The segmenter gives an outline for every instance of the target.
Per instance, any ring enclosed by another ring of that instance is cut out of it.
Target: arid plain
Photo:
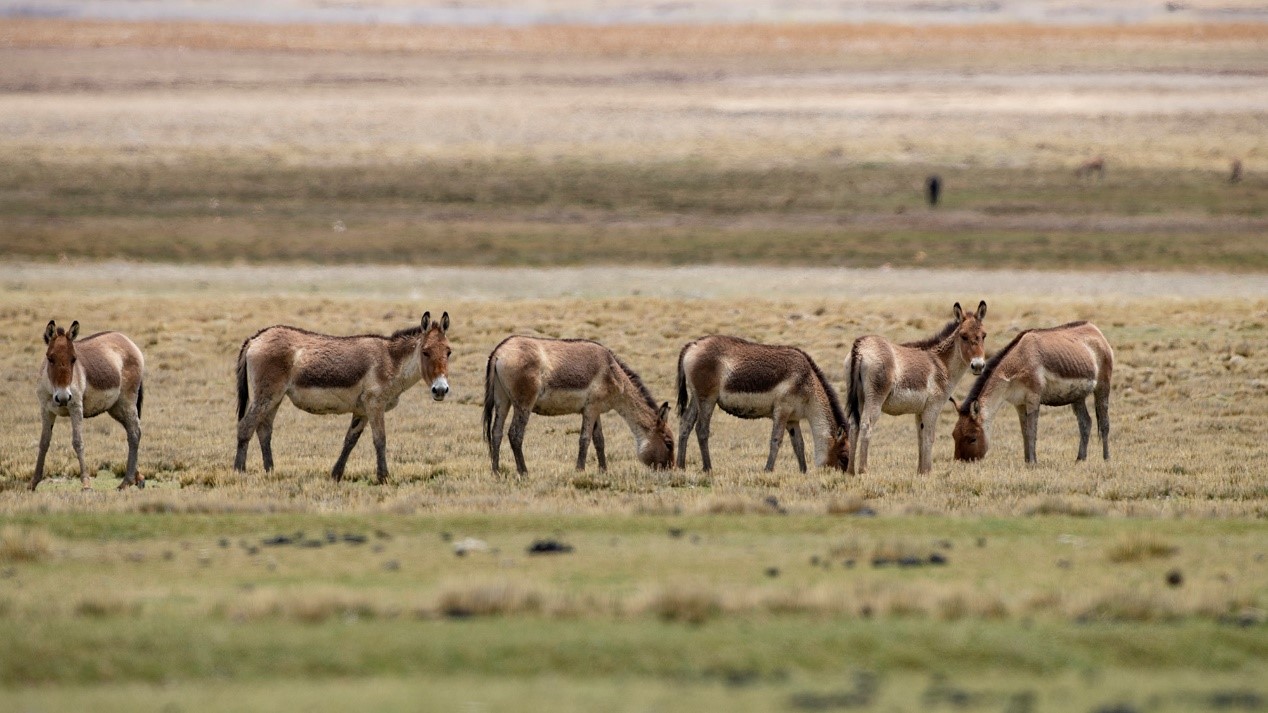
[[[869,710],[1252,710],[1268,706],[1268,482],[1262,474],[1268,428],[1268,253],[1265,25],[1018,26],[744,25],[477,28],[0,20],[0,344],[6,410],[0,413],[0,696],[24,709],[341,708],[413,709],[424,696],[438,707],[498,710]],[[534,417],[528,428],[528,476],[492,475],[478,428],[485,356],[510,332],[600,339],[638,368],[658,400],[672,402],[677,349],[699,334],[723,332],[805,347],[840,388],[842,360],[857,335],[923,338],[977,299],[988,300],[989,347],[999,348],[1021,329],[1090,318],[1116,349],[1110,462],[1075,463],[1076,426],[1070,409],[1044,409],[1037,466],[1024,465],[1016,419],[1001,413],[991,454],[977,465],[951,461],[951,409],[941,419],[931,475],[916,476],[914,423],[885,416],[865,476],[797,471],[787,444],[774,474],[761,472],[769,427],[720,415],[714,421],[714,472],[701,474],[694,442],[686,471],[653,472],[638,466],[624,425],[608,416],[609,472],[572,470],[579,419]],[[373,486],[370,443],[355,451],[344,484],[328,479],[346,422],[282,409],[273,439],[278,469],[265,475],[254,443],[246,475],[232,472],[235,353],[245,337],[275,322],[335,333],[388,332],[416,323],[423,310],[451,312],[453,394],[440,405],[412,390],[387,418],[390,484]],[[51,481],[27,493],[39,429],[32,383],[47,319],[130,333],[148,358],[140,491],[114,493],[125,450],[120,427],[102,417],[84,429],[95,489],[79,493],[65,423],[55,431]],[[927,208],[920,189],[931,172],[945,179],[943,205]],[[1076,178],[1074,167],[1100,154],[1105,176]],[[573,546],[565,554],[526,555],[543,538]]]

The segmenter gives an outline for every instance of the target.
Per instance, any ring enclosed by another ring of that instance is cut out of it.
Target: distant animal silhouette
[[[1105,171],[1105,159],[1101,156],[1097,156],[1083,162],[1075,171],[1075,175],[1081,178],[1090,176],[1095,173],[1099,179],[1104,179]]]
[[[929,206],[937,206],[939,201],[942,187],[942,182],[941,177],[935,174],[927,177],[926,182],[926,194]]]
[[[1231,183],[1237,183],[1241,181],[1243,176],[1243,165],[1241,159],[1233,159],[1231,163],[1229,181]]]

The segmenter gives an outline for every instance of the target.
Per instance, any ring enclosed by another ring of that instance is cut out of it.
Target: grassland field
[[[1268,709],[1268,445],[1268,337],[1265,25],[1164,23],[1110,27],[798,25],[471,28],[94,22],[0,19],[0,392],[0,710],[783,710],[1168,711]],[[840,388],[842,362],[855,336],[924,337],[976,299],[988,300],[989,347],[999,348],[1021,329],[1090,318],[1115,346],[1111,460],[1075,463],[1076,423],[1068,408],[1043,410],[1036,466],[1024,465],[1016,420],[1001,413],[985,462],[952,462],[949,408],[940,421],[932,474],[916,476],[914,423],[884,416],[864,476],[798,470],[786,444],[774,473],[763,473],[769,426],[719,415],[714,421],[713,473],[703,474],[692,442],[686,471],[653,472],[638,465],[624,424],[608,416],[608,472],[573,470],[579,419],[533,417],[526,442],[529,475],[492,474],[478,428],[485,356],[510,332],[600,339],[638,369],[658,399],[672,402],[676,352],[689,339],[716,331],[804,347]],[[281,409],[274,434],[276,470],[264,474],[254,443],[245,474],[234,473],[234,357],[243,339],[268,324],[287,323],[336,334],[392,331],[416,323],[424,309],[453,316],[452,396],[440,405],[411,390],[387,419],[390,483],[374,486],[370,443],[355,450],[342,485],[328,478],[347,422]],[[84,426],[93,490],[80,493],[67,424],[57,424],[48,482],[28,493],[39,430],[32,384],[49,318],[129,333],[148,358],[140,491],[115,492],[126,450],[119,425],[99,417]],[[931,172],[945,179],[943,205],[926,207],[921,186]],[[1109,163],[1104,179],[1074,177],[1073,168],[1095,154]],[[545,538],[572,546],[567,554],[529,555],[529,545]],[[1244,160],[1244,179],[1228,182],[1231,158]]]

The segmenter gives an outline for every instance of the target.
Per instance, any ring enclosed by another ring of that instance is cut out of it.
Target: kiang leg
[[[70,407],[70,416],[72,432],[72,445],[78,461],[82,489],[86,490],[90,489],[89,478],[84,456],[82,429],[83,420],[82,401],[72,400]]]
[[[605,443],[601,423],[601,418],[596,417],[592,434],[592,438],[598,462],[599,470],[606,471]]]
[[[1092,420],[1085,401],[1080,400],[1072,403],[1071,406],[1076,416],[1079,432],[1079,444],[1077,457],[1077,461],[1086,461],[1088,445],[1090,440]]]
[[[29,488],[34,491],[44,476],[46,458],[51,442],[53,427],[56,419],[56,415],[44,408],[41,413],[42,420],[38,454],[33,477]]]
[[[679,450],[677,457],[677,466],[680,470],[685,468],[688,442],[691,432],[696,426],[700,410],[698,399],[692,394],[680,417]]]
[[[1110,457],[1109,444],[1110,425],[1109,416],[1109,408],[1110,390],[1107,383],[1103,388],[1098,389],[1094,394],[1096,415],[1099,434],[1103,450],[1103,458],[1108,461]]]
[[[376,454],[376,465],[377,483],[382,484],[386,483],[388,476],[388,468],[386,456],[386,443],[385,418],[382,406],[377,406],[369,415],[370,426]]]
[[[805,455],[805,448],[800,421],[794,421],[789,423],[787,428],[791,444],[795,455],[797,459],[800,472],[804,473],[807,472],[807,465]]]
[[[337,482],[342,480],[348,458],[351,452],[358,442],[368,422],[366,416],[353,415],[351,422],[346,434],[342,450],[332,470],[332,478]]]
[[[712,414],[715,402],[700,402],[698,418],[696,424],[697,439],[701,452],[702,470],[706,472],[711,471],[711,461],[709,449],[710,427]]]
[[[523,452],[523,443],[530,414],[529,410],[516,405],[508,433],[510,444],[516,463],[517,473],[522,474],[528,473]]]

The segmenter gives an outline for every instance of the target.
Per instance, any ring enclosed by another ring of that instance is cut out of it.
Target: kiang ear
[[[659,421],[665,422],[668,416],[670,408],[669,402],[664,402],[657,412],[657,417]]]
[[[425,311],[422,317],[421,322],[421,327],[424,332],[427,331],[431,323],[430,313],[429,311]]]
[[[68,332],[68,336],[71,341],[75,340],[79,332],[79,324],[77,320],[72,322],[72,324]]]
[[[964,319],[964,314],[960,303],[956,302],[953,307],[953,315],[956,320],[961,321]]]
[[[50,342],[56,332],[56,325],[54,320],[50,320],[47,325],[44,334],[44,341],[46,344]]]
[[[447,311],[442,313],[441,323],[440,323],[442,332],[447,332],[450,325],[450,319]]]
[[[951,397],[947,400],[952,404],[954,409],[958,412],[960,408],[959,404],[958,404],[954,398],[955,397]]]
[[[980,301],[980,302],[976,312],[976,316],[979,321],[983,320],[986,315],[987,311],[987,304],[984,300]]]
[[[970,415],[975,418],[980,417],[980,403],[975,401],[971,404],[970,409]]]

